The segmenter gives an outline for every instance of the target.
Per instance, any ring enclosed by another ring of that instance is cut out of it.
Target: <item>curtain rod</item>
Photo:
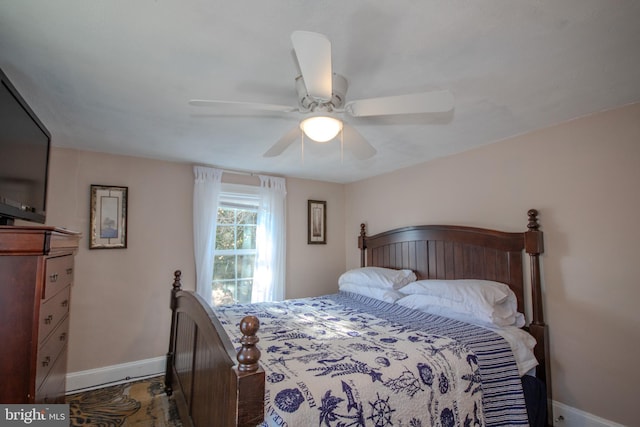
[[[253,176],[257,176],[261,174],[253,172],[240,171],[232,170],[222,169],[223,173],[227,173],[240,175]]]
[[[256,172],[241,171],[239,170],[230,170],[222,168],[216,166],[208,165],[194,164],[194,166],[199,166],[208,168],[212,168],[220,170],[224,173],[228,173],[240,175],[253,176],[257,176],[260,174]]]
[[[227,173],[232,174],[248,176],[257,177],[261,175],[286,178],[286,177],[282,175],[266,173],[258,172],[253,172],[237,170],[231,170],[209,165],[199,165],[199,166],[215,168],[216,169],[222,170],[223,173]]]

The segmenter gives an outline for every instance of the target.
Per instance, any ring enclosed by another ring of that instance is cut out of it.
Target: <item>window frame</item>
[[[212,299],[212,304],[215,304],[214,294],[216,282],[222,284],[223,289],[228,289],[232,287],[233,302],[246,302],[238,299],[241,282],[251,278],[238,277],[238,261],[237,257],[249,255],[257,256],[257,248],[223,249],[216,249],[217,245],[217,232],[214,244],[213,257],[211,261],[213,264],[213,274],[211,279]],[[257,230],[257,213],[259,206],[259,188],[252,186],[236,184],[228,184],[223,182],[218,202],[217,209],[235,209],[252,211],[256,211],[256,221],[252,224]],[[215,258],[219,256],[232,256],[236,257],[234,261],[235,265],[235,274],[233,279],[215,279]],[[234,218],[233,228],[235,228],[234,232],[237,233],[237,228],[243,225],[236,222],[237,218]],[[221,224],[217,215],[216,226],[216,230],[221,226],[230,225],[228,224]],[[232,284],[227,287],[227,283]]]

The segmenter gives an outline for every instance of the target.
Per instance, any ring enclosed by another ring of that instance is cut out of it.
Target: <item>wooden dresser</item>
[[[0,347],[0,403],[63,403],[66,383],[66,372],[70,295],[74,274],[74,256],[78,248],[80,234],[60,228],[44,226],[0,226]]]

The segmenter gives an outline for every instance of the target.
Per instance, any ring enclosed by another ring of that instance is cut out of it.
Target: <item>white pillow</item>
[[[486,301],[469,299],[461,301],[435,296],[423,294],[413,294],[403,297],[395,302],[399,305],[410,308],[483,326],[498,327],[510,326],[523,327],[525,322],[524,316],[518,312],[512,301],[508,299],[502,303],[491,305],[486,303]]]
[[[508,285],[499,282],[484,280],[463,279],[453,280],[439,280],[422,280],[414,282],[403,288],[402,292],[406,294],[425,294],[449,299],[460,302],[470,299],[479,300],[483,301],[490,305],[502,303],[512,297],[515,301],[515,295]]]
[[[359,285],[351,283],[344,283],[339,286],[340,291],[350,292],[366,296],[372,298],[384,301],[389,303],[393,303],[404,296],[404,295],[395,290],[369,286],[367,285]]]
[[[400,270],[378,267],[363,267],[350,270],[342,274],[339,279],[339,285],[347,283],[358,285],[365,285],[373,287],[389,289],[399,289],[411,282],[416,281],[416,276],[414,272],[406,269]]]

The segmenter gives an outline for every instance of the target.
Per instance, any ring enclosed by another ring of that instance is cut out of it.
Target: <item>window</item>
[[[258,197],[251,189],[244,192],[236,186],[233,192],[228,191],[230,186],[227,186],[227,191],[222,191],[217,213],[216,238],[213,264],[212,300],[214,305],[251,302],[256,252],[256,236]]]

